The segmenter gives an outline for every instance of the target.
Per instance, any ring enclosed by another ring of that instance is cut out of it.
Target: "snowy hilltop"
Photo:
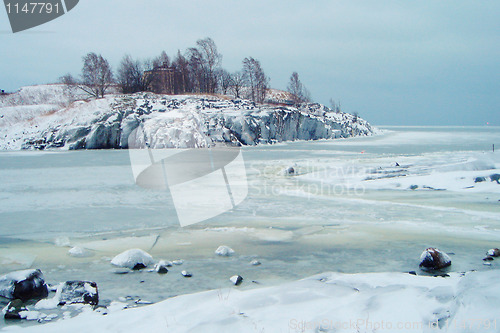
[[[151,93],[138,93],[130,95],[109,95],[101,99],[86,99],[61,85],[42,85],[23,88],[14,94],[0,96],[0,149],[5,150],[58,148],[73,149],[95,149],[128,148],[130,134],[139,126],[143,127],[150,148],[187,148],[208,147],[216,145],[254,145],[262,143],[273,143],[286,141],[328,139],[372,135],[373,129],[364,119],[342,112],[335,112],[320,104],[311,103],[292,106],[273,104],[257,104],[248,100],[232,99],[225,96],[197,95],[159,95]]]

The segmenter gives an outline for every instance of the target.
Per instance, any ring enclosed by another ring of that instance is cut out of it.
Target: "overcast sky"
[[[500,125],[500,0],[410,1],[403,0],[339,1],[331,0],[245,1],[207,0],[185,1],[155,0],[82,0],[73,10],[58,19],[24,32],[12,34],[4,8],[0,8],[0,89],[12,91],[22,86],[56,81],[58,77],[68,72],[79,75],[82,64],[82,56],[91,51],[101,53],[116,68],[125,53],[137,58],[150,58],[165,50],[170,56],[195,44],[197,38],[212,37],[223,55],[223,66],[230,71],[239,70],[244,57],[252,56],[260,61],[274,88],[285,89],[291,73],[296,70],[315,101],[328,104],[330,97],[340,101],[344,110],[351,113],[356,112],[373,124],[408,125]]]

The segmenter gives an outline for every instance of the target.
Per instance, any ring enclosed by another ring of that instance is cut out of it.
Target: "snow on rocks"
[[[228,246],[222,245],[215,250],[215,254],[219,255],[220,256],[230,256],[234,254],[236,252]]]
[[[30,269],[28,270],[17,271],[1,276],[0,277],[0,296],[10,299],[20,299],[24,301],[34,299],[47,297],[48,291],[42,272],[38,269]]]
[[[256,260],[252,260],[250,263],[251,265],[256,266],[261,265],[261,262],[260,261],[255,259]]]
[[[98,304],[99,300],[98,290],[96,282],[86,281],[66,281],[65,283],[61,284],[56,293],[60,295],[59,301],[59,305],[70,304],[89,304],[95,306]]]
[[[496,257],[500,257],[500,250],[497,248],[492,249],[488,250],[487,255],[487,256]]]
[[[47,309],[54,309],[58,306],[74,304],[88,304],[93,306],[97,306],[99,302],[99,297],[97,284],[95,282],[87,281],[66,281],[58,285],[55,296],[52,298],[40,300],[35,306],[36,310]]]
[[[187,278],[192,277],[192,273],[189,272],[185,270],[184,269],[181,273],[181,275]]]
[[[180,259],[176,259],[178,260],[173,260],[172,263],[174,265],[182,265],[184,262],[184,260]]]
[[[4,318],[7,319],[21,319],[20,311],[25,311],[27,310],[23,303],[20,299],[15,299],[8,304],[4,310]]]
[[[424,270],[436,270],[441,269],[447,267],[451,265],[451,260],[449,256],[445,253],[436,248],[428,248],[420,255],[420,263],[419,267]]]
[[[42,149],[64,147],[68,149],[94,149],[129,148],[129,143],[136,144],[141,138],[132,136],[130,141],[129,136],[135,129],[142,125],[151,148],[194,148],[218,145],[251,145],[299,140],[312,140],[371,135],[374,131],[366,121],[345,113],[337,113],[319,104],[305,104],[298,106],[259,105],[247,100],[231,100],[210,96],[194,96],[190,95],[176,96],[158,95],[150,93],[139,93],[131,95],[109,96],[96,100],[78,101],[65,106],[40,105],[41,101],[33,100],[33,105],[0,105],[0,113],[5,119],[0,119],[0,127],[6,128],[5,134],[0,139],[0,149]]]
[[[292,176],[295,175],[296,171],[294,167],[292,166],[290,166],[288,167],[283,170],[283,174],[286,175]]]
[[[160,260],[154,267],[154,271],[160,274],[164,274],[168,273],[168,268],[166,268],[171,266],[172,265],[168,266],[168,265],[164,260]]]
[[[153,257],[146,252],[140,249],[131,249],[123,252],[116,256],[111,260],[111,264],[116,266],[123,267],[135,270],[144,268],[153,263]]]
[[[242,278],[240,275],[235,275],[233,276],[229,279],[233,284],[237,286],[241,284],[243,280],[243,276]]]
[[[93,256],[93,255],[92,251],[79,247],[73,247],[67,251],[70,256],[80,258],[89,257]]]

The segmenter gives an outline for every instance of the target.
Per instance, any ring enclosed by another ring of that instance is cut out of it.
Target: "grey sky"
[[[252,56],[260,60],[274,87],[284,89],[292,72],[296,70],[316,101],[327,104],[330,97],[340,100],[345,111],[356,112],[373,124],[433,125],[500,125],[500,0],[442,1],[389,1],[381,0],[363,1],[305,0],[299,1],[223,0],[169,1],[163,0],[82,0],[73,10],[56,20],[24,32],[12,35],[5,10],[0,9],[0,88],[12,91],[24,85],[52,82],[65,73],[80,74],[82,55],[92,51],[100,53],[116,68],[125,52],[137,58],[150,58],[165,50],[171,57],[180,48],[182,52],[201,38],[212,37],[223,55],[223,66],[231,71],[239,70],[243,57]]]

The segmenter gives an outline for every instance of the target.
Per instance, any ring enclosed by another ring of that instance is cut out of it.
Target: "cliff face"
[[[310,140],[372,135],[372,127],[366,121],[345,113],[336,113],[320,104],[305,104],[297,107],[283,106],[259,105],[246,100],[232,100],[209,96],[172,96],[141,93],[132,95],[116,95],[97,100],[78,101],[54,111],[54,107],[45,110],[32,111],[31,117],[21,117],[17,120],[12,116],[14,112],[22,112],[29,106],[13,106],[0,108],[0,149],[44,149],[48,148],[91,149],[127,148],[130,142],[144,141],[152,148],[190,148],[220,145],[251,145],[298,140]],[[142,126],[144,138],[128,137],[138,126]],[[31,104],[30,109],[37,107]]]

